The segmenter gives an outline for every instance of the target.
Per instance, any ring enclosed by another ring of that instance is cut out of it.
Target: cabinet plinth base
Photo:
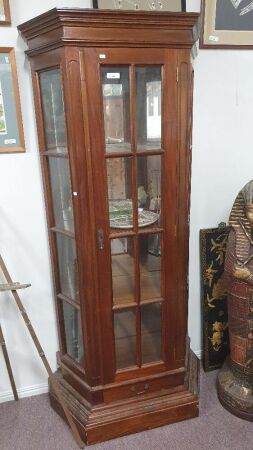
[[[224,408],[236,416],[249,421],[253,421],[253,396],[252,373],[250,383],[249,382],[247,374],[245,374],[243,370],[239,371],[235,371],[231,364],[230,358],[227,359],[219,373],[217,381],[218,395],[220,401]]]
[[[167,390],[162,390],[151,395],[141,395],[137,397],[112,403],[93,406],[86,402],[63,378],[60,372],[57,373],[57,377],[60,382],[63,395],[79,429],[82,438],[86,444],[93,444],[129,434],[188,419],[197,417],[199,413],[198,406],[198,398],[196,390],[192,388],[192,380],[198,380],[198,364],[195,355],[191,357],[193,364],[190,364],[190,372],[188,378],[189,382],[187,387],[182,386],[177,388]],[[51,404],[57,413],[64,417],[64,413],[50,385],[50,398]]]

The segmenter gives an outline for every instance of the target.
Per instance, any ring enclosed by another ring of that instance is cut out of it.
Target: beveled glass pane
[[[160,226],[161,193],[161,155],[156,155],[154,156],[139,156],[137,160],[137,168],[138,166],[137,175],[138,199],[138,207],[139,211],[138,216],[138,221],[139,227],[148,226]]]
[[[51,185],[51,189],[53,204],[54,218],[56,227],[70,231],[74,232],[73,219],[73,215],[72,196],[70,176],[69,167],[69,163],[68,159],[63,158],[59,158],[49,157],[49,170]]]
[[[129,68],[127,67],[104,66],[101,70],[102,82],[103,105],[104,113],[104,124],[106,152],[112,152],[131,151],[130,134],[130,112],[129,89]]]
[[[145,305],[141,307],[141,327],[142,349],[142,364],[153,362],[161,360],[161,306],[159,303],[153,304]]]
[[[113,295],[113,301],[114,305],[118,305],[122,304],[131,303],[135,301],[135,288],[134,265],[134,256],[133,237],[124,237],[126,238],[115,239],[111,240],[112,273]]]
[[[141,301],[152,299],[161,297],[161,247],[160,242],[161,238],[159,232],[154,234],[142,235],[139,236],[139,244],[140,266],[140,281]]]
[[[112,228],[127,229],[133,227],[133,216],[132,193],[131,171],[132,159],[131,157],[129,158],[113,158],[107,159],[107,177],[108,191],[109,209],[110,225]]]
[[[131,309],[124,310],[114,311],[114,325],[115,347],[116,369],[120,369],[130,367],[136,365],[136,315],[135,308],[129,308]]]
[[[136,98],[137,120],[136,127],[137,125],[137,150],[143,151],[159,149],[161,148],[161,72],[161,66],[149,66],[145,67],[136,67]]]
[[[82,331],[80,317],[80,311],[70,304],[64,301],[63,302],[63,309],[64,329],[65,333],[66,345],[67,354],[80,364],[82,365],[84,356],[83,344]]]
[[[66,296],[74,300],[78,301],[77,268],[76,249],[75,244],[75,240],[67,236],[57,233],[57,248],[60,279],[61,293]]]
[[[41,96],[43,113],[44,127],[46,142],[46,149],[61,153],[67,152],[65,117],[60,69],[55,69],[46,71],[40,73],[40,78]]]

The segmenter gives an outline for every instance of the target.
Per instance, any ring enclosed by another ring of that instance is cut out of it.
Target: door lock
[[[104,248],[104,233],[102,228],[98,229],[98,244],[99,250],[103,250]]]

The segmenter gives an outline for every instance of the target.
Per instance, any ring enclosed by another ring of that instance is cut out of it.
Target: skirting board
[[[23,398],[38,395],[43,394],[48,392],[48,383],[46,382],[47,383],[43,383],[18,389],[17,390],[19,398]],[[12,389],[4,392],[0,392],[0,403],[1,403],[14,400]]]
[[[203,350],[197,350],[199,351],[194,351],[194,352],[199,359],[202,360],[203,352]]]
[[[38,395],[43,394],[48,392],[48,382],[36,385],[22,388],[18,389],[17,390],[19,398],[23,398]],[[0,392],[0,404],[4,402],[10,401],[14,400],[12,390],[7,390],[9,391]],[[194,352],[199,359],[203,358],[202,357],[202,350],[199,350]]]

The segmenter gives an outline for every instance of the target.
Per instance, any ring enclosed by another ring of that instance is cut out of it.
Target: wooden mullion
[[[144,227],[146,228],[141,228],[138,230],[138,234],[141,235],[148,234],[146,235],[151,235],[161,233],[165,230],[161,227]]]
[[[138,303],[134,302],[129,303],[131,302],[127,303],[124,303],[115,305],[114,304],[112,308],[114,312],[116,309],[116,311],[126,309],[132,308],[137,306],[137,304]]]
[[[122,231],[116,231],[118,232],[113,232],[109,234],[109,238],[112,239],[117,239],[121,238],[130,237],[134,236],[136,234],[132,231],[126,231],[128,232]]]
[[[142,301],[141,304],[141,306],[153,304],[159,303],[161,304],[166,300],[162,297],[158,297],[160,298],[154,298]]]
[[[140,301],[140,273],[139,260],[138,237],[138,200],[137,177],[137,162],[136,151],[137,147],[136,124],[136,91],[135,72],[135,68],[133,63],[130,68],[130,119],[131,141],[131,145],[132,151],[134,155],[132,163],[132,190],[133,212],[133,228],[135,234],[133,238],[134,244],[134,260],[135,282],[135,297],[137,305],[135,309],[136,313],[136,362],[138,367],[141,367],[141,330]]]
[[[139,150],[138,148],[138,156],[148,156],[163,155],[164,153],[164,149],[162,148],[158,150],[153,149],[155,150]]]
[[[109,153],[105,153],[105,157],[106,159],[117,158],[128,157],[132,157],[133,155],[133,153],[131,152],[124,152],[124,151],[122,152],[118,151],[120,152]]]
[[[50,157],[59,158],[57,157],[62,158],[69,159],[69,157],[68,153],[63,153],[57,152],[53,150],[45,150],[41,151],[41,154],[45,157]]]

